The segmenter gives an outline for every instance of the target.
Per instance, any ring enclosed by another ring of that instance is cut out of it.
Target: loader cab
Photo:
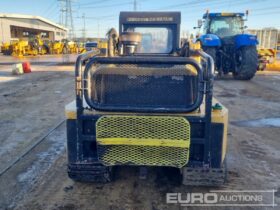
[[[137,42],[137,48],[135,54],[143,55],[148,54],[171,54],[179,49],[180,31],[180,22],[181,16],[179,12],[121,12],[119,20],[119,34],[121,35],[125,33],[138,33],[140,36],[139,41],[139,45]]]

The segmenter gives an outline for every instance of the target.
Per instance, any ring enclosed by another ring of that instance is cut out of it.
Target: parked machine
[[[29,47],[28,45],[28,41],[24,40],[26,41],[22,40],[18,40],[20,41],[15,42],[11,45],[12,53],[13,56],[20,56],[27,55],[27,54],[26,50],[27,51]]]
[[[253,29],[247,30],[248,33],[256,35],[258,39],[259,43],[257,49],[259,61],[258,70],[265,70],[267,65],[273,64],[276,61],[277,57],[277,53],[278,33],[278,29],[272,28],[265,28],[263,29]]]
[[[226,174],[226,161],[228,110],[213,97],[213,83],[214,63],[212,58],[201,50],[191,49],[189,42],[180,47],[180,28],[181,14],[177,12],[120,12],[120,19],[119,34],[113,29],[108,32],[108,56],[100,56],[91,51],[81,55],[77,58],[75,72],[76,92],[76,100],[66,106],[67,130],[68,176],[75,181],[112,182],[115,166],[137,166],[141,168],[148,166],[177,168],[182,176],[181,182],[186,185],[221,185],[225,182]],[[143,41],[142,35],[149,34],[153,37],[151,42]],[[86,66],[81,65],[86,62]]]
[[[77,42],[76,45],[77,45],[78,53],[81,54],[86,52],[85,45],[85,44],[81,42]]]
[[[81,43],[76,42],[67,40],[66,39],[59,41],[42,40],[38,35],[36,36],[32,36],[27,39],[29,40],[14,40],[9,43],[3,43],[1,47],[1,51],[4,55],[23,56],[33,55],[34,56],[38,55],[53,54],[70,54],[83,53],[86,51],[84,45]]]
[[[67,53],[63,53],[66,54],[74,54],[78,53],[78,47],[76,43],[77,42],[72,41],[68,41],[65,43],[67,47],[65,48],[68,50]]]
[[[13,57],[14,56],[19,56],[32,55],[34,56],[39,55],[43,55],[48,53],[49,51],[48,46],[44,44],[43,40],[38,36],[33,36],[26,40],[20,40],[11,44],[11,49]]]
[[[2,44],[1,47],[1,53],[3,53],[3,55],[11,55],[12,54],[11,45],[9,42],[6,42]]]
[[[202,28],[202,35],[198,37],[197,41],[201,43],[203,50],[210,55],[211,55],[215,62],[215,68],[219,75],[226,74],[232,72],[234,78],[242,80],[249,80],[253,78],[257,70],[258,66],[258,60],[257,47],[258,41],[256,35],[247,34],[243,33],[246,26],[244,26],[245,17],[245,13],[211,13],[207,12],[207,13],[203,15],[203,21],[199,20],[198,28]]]
[[[86,44],[85,42],[85,47],[86,51],[96,51],[98,48],[98,42],[87,42]]]
[[[64,43],[60,41],[52,41],[54,42],[50,42],[50,54],[62,54],[64,46]]]

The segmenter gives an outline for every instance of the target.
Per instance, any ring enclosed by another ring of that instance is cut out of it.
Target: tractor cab
[[[238,34],[243,34],[244,30],[244,23],[245,19],[244,18],[245,14],[243,13],[207,13],[203,15],[204,22],[203,33],[214,34],[222,38],[225,37],[230,36],[234,36]]]

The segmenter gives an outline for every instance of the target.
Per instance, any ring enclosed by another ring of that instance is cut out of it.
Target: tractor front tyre
[[[236,57],[236,69],[234,73],[233,74],[234,78],[238,80],[249,80],[253,78],[258,68],[258,56],[256,46],[245,46],[247,47],[243,47],[237,52]]]

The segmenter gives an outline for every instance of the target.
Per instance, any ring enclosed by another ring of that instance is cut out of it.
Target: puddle
[[[244,121],[237,121],[231,122],[231,124],[236,125],[242,127],[254,127],[258,128],[269,127],[280,127],[280,118],[263,118],[265,119],[260,119]]]

